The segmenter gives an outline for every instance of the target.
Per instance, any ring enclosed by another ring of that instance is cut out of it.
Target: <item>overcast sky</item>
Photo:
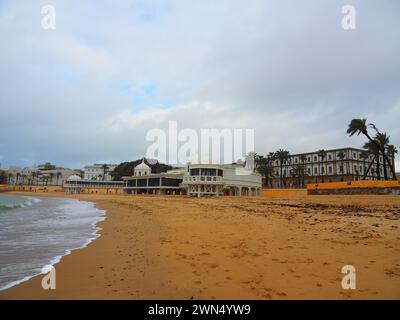
[[[293,153],[348,146],[361,147],[365,139],[346,136],[347,123],[353,118],[365,117],[390,135],[392,143],[400,150],[400,4],[399,0],[325,1],[210,0],[176,1],[159,0],[121,1],[13,1],[1,0],[0,5],[0,113],[0,163],[4,168],[12,165],[29,166],[49,161],[61,166],[77,167],[96,162],[118,163],[143,157],[150,143],[145,140],[146,133],[153,128],[167,128],[168,120],[178,120],[178,129],[191,128],[250,128],[255,130],[256,152],[264,154],[282,147]],[[343,30],[341,9],[346,3],[356,7],[356,30]],[[56,10],[56,30],[42,29],[42,5],[52,4]]]

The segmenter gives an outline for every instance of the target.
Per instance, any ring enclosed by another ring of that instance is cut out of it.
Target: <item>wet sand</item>
[[[42,275],[37,277],[0,293],[0,299],[400,299],[400,196],[310,196],[299,199],[279,199],[235,197],[201,198],[191,198],[174,196],[141,196],[75,195],[76,198],[95,202],[98,208],[107,210],[106,220],[99,223],[101,236],[86,248],[73,251],[56,265],[56,290],[43,290],[41,286]],[[341,286],[342,277],[341,268],[345,265],[353,265],[356,269],[356,290],[343,290]]]

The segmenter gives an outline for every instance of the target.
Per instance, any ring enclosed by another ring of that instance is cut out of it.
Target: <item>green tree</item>
[[[344,161],[345,157],[346,157],[344,152],[342,151],[340,151],[337,155],[337,156],[341,162],[340,170],[343,177],[344,173],[344,163],[345,165]]]
[[[376,171],[378,179],[379,181],[381,177],[380,174],[380,158],[379,160],[380,151],[378,147],[374,143],[370,142],[366,142],[363,147],[368,153],[374,155],[374,156],[367,170],[364,175],[364,178],[367,178],[366,177],[371,169],[371,168],[375,161],[376,160],[377,169]],[[374,171],[370,171],[374,173],[376,172]]]
[[[390,141],[389,138],[386,133],[382,133],[378,132],[375,137],[374,140],[379,144],[380,148],[385,154],[386,155],[386,150],[388,146]],[[387,168],[387,165],[390,165],[390,162],[387,161],[390,161],[385,159],[388,158],[383,155],[382,153],[383,159],[383,160],[384,179],[387,180],[388,180]]]
[[[279,150],[275,152],[276,158],[277,159],[279,160],[280,168],[280,186],[282,189],[283,185],[283,166],[285,162],[289,159],[290,155],[289,151],[281,149],[279,149]]]
[[[270,159],[261,155],[260,155],[255,154],[255,163],[256,169],[265,179],[265,186],[268,186],[269,183],[273,177],[273,168]]]
[[[370,154],[367,150],[363,151],[362,151],[360,156],[363,161],[363,169],[364,175],[363,180],[365,180],[365,170],[366,172],[365,168],[366,160],[369,158]]]
[[[320,173],[322,177],[322,182],[324,182],[324,177],[323,177],[326,170],[326,168],[324,168],[324,159],[326,158],[326,154],[327,155],[325,150],[323,149],[322,149],[318,151],[318,156],[320,157],[321,161],[321,165],[320,169],[323,169],[320,172]]]
[[[393,180],[397,180],[393,165],[391,163],[387,157],[386,153],[383,147],[381,147],[377,140],[371,138],[371,137],[368,132],[368,127],[372,128],[379,133],[379,131],[374,124],[370,123],[371,124],[367,124],[366,119],[352,119],[348,126],[347,132],[351,137],[355,134],[359,135],[362,134],[367,137],[370,143],[374,144],[378,149],[381,153],[385,161],[390,164],[390,168],[392,172]],[[378,172],[380,171],[378,168]]]

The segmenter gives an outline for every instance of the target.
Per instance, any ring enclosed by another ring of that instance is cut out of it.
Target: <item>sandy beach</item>
[[[28,281],[0,293],[0,299],[356,299],[400,299],[400,196],[310,196],[299,199],[280,199],[236,197],[192,198],[175,196],[75,195],[71,197],[94,202],[98,208],[106,210],[106,219],[98,224],[101,236],[86,248],[75,250],[56,265],[56,290],[43,290],[41,284],[42,276],[37,276]],[[343,290],[341,286],[342,275],[341,268],[345,265],[352,265],[356,268],[357,290]],[[62,197],[67,195],[50,193],[42,195]]]

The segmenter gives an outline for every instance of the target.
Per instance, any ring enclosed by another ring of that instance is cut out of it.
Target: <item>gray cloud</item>
[[[0,55],[0,108],[2,119],[0,130],[0,159],[3,165],[28,165],[49,160],[65,166],[80,166],[90,162],[130,160],[143,155],[148,144],[145,140],[146,131],[155,127],[166,127],[168,120],[179,120],[179,128],[255,128],[257,151],[261,153],[283,148],[296,152],[325,148],[362,145],[363,138],[348,138],[345,133],[347,124],[352,117],[366,117],[388,132],[396,146],[400,144],[398,120],[400,116],[400,6],[397,1],[351,1],[357,10],[357,30],[345,31],[340,27],[342,5],[347,1],[164,1],[127,1],[94,3],[74,1],[52,1],[57,11],[57,30],[43,31],[40,25],[42,0],[22,4],[4,0],[0,5],[0,33],[2,40]]]

